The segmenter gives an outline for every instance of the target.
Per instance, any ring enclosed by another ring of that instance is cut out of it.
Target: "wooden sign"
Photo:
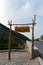
[[[30,26],[22,26],[20,27],[15,27],[15,32],[30,32]]]

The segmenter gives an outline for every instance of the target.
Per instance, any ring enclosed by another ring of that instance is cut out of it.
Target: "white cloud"
[[[23,22],[23,19],[27,19],[27,18],[31,17],[31,16],[33,13],[32,7],[33,8],[31,4],[30,4],[28,0],[25,5],[21,6],[23,7],[21,8],[17,11],[16,12],[15,16],[17,23],[19,20],[19,23],[22,19]]]
[[[0,0],[0,23],[2,23],[6,25],[6,21],[5,23],[6,19],[5,14],[6,16],[5,11],[5,6],[6,0]]]
[[[14,23],[24,23],[24,20],[28,19],[32,15],[32,8],[34,7],[31,4],[29,1],[26,1],[24,5],[22,5],[22,7],[19,9],[12,8],[12,4],[11,5],[9,0],[3,0],[3,2],[1,2],[1,5],[2,7],[1,8],[3,9],[1,11],[3,12],[1,14],[2,16],[1,16],[2,18],[1,18],[1,23],[5,24],[6,25],[8,24],[8,20],[11,20],[12,19],[14,21]],[[3,6],[5,4],[5,6]],[[2,1],[2,0],[1,0]],[[4,3],[3,3],[4,2]],[[14,5],[15,6],[15,5]],[[3,13],[3,14],[2,14]],[[28,34],[27,35],[28,35]]]
[[[43,8],[42,6],[39,10],[39,13],[37,13],[41,16],[43,16]]]
[[[32,11],[32,7],[30,3],[28,1],[20,10],[20,12],[19,10],[21,17],[22,15],[24,19],[25,16],[25,19],[28,15],[29,14],[30,14],[31,9]]]
[[[17,3],[15,3],[16,4],[16,6],[14,5],[14,2],[13,2],[13,4],[12,4],[12,0],[11,0],[11,5],[9,0],[0,0],[0,5],[2,6],[0,8],[1,10],[0,10],[0,13],[1,15],[0,15],[0,18],[1,18],[1,23],[5,24],[6,25],[8,24],[8,20],[11,20],[12,19],[13,20],[13,23],[27,23],[27,19],[28,19],[28,21],[29,21],[30,18],[32,19],[33,16],[34,15],[33,13],[34,13],[34,8],[33,7],[35,5],[31,4],[29,1],[29,0],[24,0],[24,1],[22,0],[23,1],[21,8],[19,8],[19,6],[20,6],[18,2]],[[29,35],[31,37],[31,31]],[[17,5],[18,5],[18,9],[17,9]],[[27,36],[28,36],[28,33],[27,33]],[[23,2],[26,1],[25,3]],[[26,20],[26,22],[24,20]],[[15,0],[18,1],[18,0]],[[13,5],[13,7],[12,6]],[[14,7],[16,7],[14,8]],[[14,0],[13,0],[14,1]],[[19,0],[20,1],[20,0]],[[24,4],[24,5],[23,5]],[[28,22],[29,23],[29,22]]]

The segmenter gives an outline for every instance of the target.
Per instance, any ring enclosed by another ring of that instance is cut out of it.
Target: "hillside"
[[[9,37],[9,28],[8,28],[2,24],[0,22],[0,49],[8,49],[8,45]],[[30,40],[29,41],[31,40],[29,39],[25,36],[19,33],[15,32],[12,30],[11,31],[11,48],[17,48],[19,44],[22,45],[24,44],[26,40]]]
[[[35,40],[35,41],[39,41],[39,38],[38,38],[36,39]]]

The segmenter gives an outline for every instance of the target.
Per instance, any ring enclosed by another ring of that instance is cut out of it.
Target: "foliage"
[[[0,49],[8,49],[9,37],[9,28],[8,28],[0,23]],[[19,33],[12,31],[11,32],[11,48],[17,48],[20,42],[20,44],[26,43],[24,42],[27,40],[31,40],[29,39],[23,35]]]

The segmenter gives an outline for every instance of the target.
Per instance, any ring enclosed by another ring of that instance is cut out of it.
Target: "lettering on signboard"
[[[15,32],[30,32],[30,26],[22,26],[20,27],[15,27]]]

